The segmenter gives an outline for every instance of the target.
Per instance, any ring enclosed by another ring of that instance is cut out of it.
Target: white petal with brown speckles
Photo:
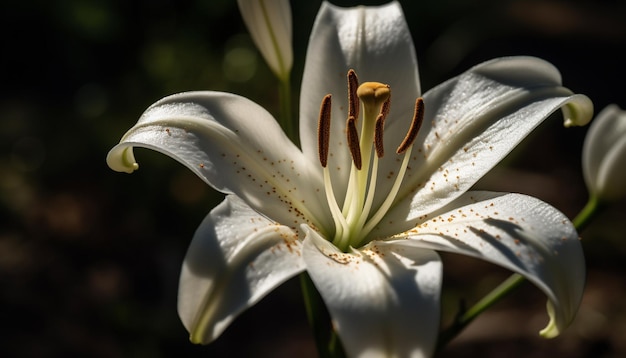
[[[396,236],[396,238],[404,237],[409,240],[391,241],[398,245],[406,245],[451,252],[475,257],[494,263],[521,274],[540,288],[548,297],[554,307],[553,318],[556,325],[552,331],[543,333],[547,336],[554,336],[564,329],[574,318],[582,297],[585,279],[584,258],[578,235],[571,222],[560,211],[537,199],[526,195],[483,192],[468,192],[447,207],[442,209],[435,214],[426,216],[415,228]]]
[[[197,230],[190,245],[182,268],[179,287],[178,306],[179,315],[190,334],[190,339],[197,343],[208,343],[218,336],[234,318],[247,308],[253,305],[278,285],[304,270],[304,263],[301,257],[301,243],[292,229],[268,220],[251,209],[236,196],[228,196],[220,205],[213,209]]]
[[[351,357],[429,357],[434,352],[439,323],[439,304],[442,273],[442,263],[435,251],[384,243],[373,243],[350,253],[342,253],[313,230],[309,230],[303,245],[303,256],[310,276],[331,313],[333,324],[339,335],[346,353]]]
[[[224,193],[234,193],[256,210],[285,225],[296,228],[305,222],[320,227],[332,222],[325,202],[321,202],[319,192],[323,187],[320,169],[314,163],[310,163],[300,150],[287,137],[272,116],[262,107],[243,97],[226,93],[205,91],[201,92],[188,92],[165,97],[146,110],[136,125],[127,132],[119,144],[112,149],[107,157],[107,162],[113,170],[131,172],[137,169],[133,153],[133,147],[145,147],[165,154],[181,162],[212,187]]]

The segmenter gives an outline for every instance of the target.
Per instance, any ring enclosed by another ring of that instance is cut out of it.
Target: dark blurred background
[[[176,312],[177,280],[184,253],[196,226],[221,197],[173,160],[145,150],[136,151],[142,169],[132,175],[112,172],[103,161],[108,151],[149,105],[163,96],[180,91],[209,89],[239,93],[277,113],[276,81],[251,42],[234,1],[218,0],[104,0],[25,1],[5,0],[0,5],[1,46],[0,111],[0,357],[213,357],[314,357],[315,353],[302,304],[297,279],[286,283],[241,317],[214,343],[205,347],[191,344]],[[453,1],[402,1],[415,43],[424,91],[484,60],[507,55],[534,55],[550,61],[561,70],[565,86],[594,100],[597,112],[610,102],[626,107],[626,54],[626,3],[622,1],[509,0]],[[444,350],[439,356],[516,357],[625,357],[626,310],[624,281],[626,249],[626,208],[622,200],[581,233],[588,261],[587,291],[576,321],[560,338],[545,341],[536,334],[546,322],[545,297],[528,283],[482,316]],[[540,197],[573,218],[587,201],[579,160],[586,128],[564,129],[558,114],[539,128],[478,186],[482,188],[525,193]],[[449,322],[461,298],[471,304],[508,275],[505,271],[471,259],[445,254],[444,325]],[[296,107],[306,45],[319,1],[293,2],[295,63],[292,77]],[[334,1],[337,5],[381,4],[377,2]]]

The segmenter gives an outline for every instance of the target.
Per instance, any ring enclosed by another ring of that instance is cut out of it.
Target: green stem
[[[467,326],[471,322],[479,315],[495,303],[521,285],[526,279],[518,273],[513,274],[485,296],[472,307],[459,315],[451,326],[440,333],[438,344],[438,349],[442,348]]]
[[[586,204],[579,214],[572,221],[574,225],[578,231],[582,231],[601,210],[603,206],[596,196],[591,196]]]
[[[458,314],[451,326],[445,329],[440,333],[437,348],[440,349],[446,345],[455,337],[471,322],[479,315],[521,285],[526,280],[524,276],[514,273],[470,308],[468,310],[462,311]],[[601,211],[602,205],[593,195],[581,211],[572,221],[576,229],[580,231],[586,227],[591,221]]]
[[[297,135],[296,134],[294,128],[295,121],[293,119],[291,103],[291,91],[290,78],[283,79],[285,80],[280,79],[279,92],[279,101],[280,105],[279,114],[279,122],[281,126],[289,138],[297,145],[298,145]]]
[[[312,327],[314,338],[318,351],[319,358],[339,358],[345,356],[343,349],[335,331],[332,328],[329,316],[322,299],[308,274],[305,272],[300,275],[301,288],[302,290],[308,321]]]
[[[343,347],[339,338],[335,330],[332,330],[330,339],[329,344],[329,351],[331,355],[331,357],[336,358],[345,358],[346,356]]]
[[[312,281],[307,272],[303,272],[300,276],[301,287],[308,321],[312,328],[315,342],[318,349],[319,357],[329,357],[326,347],[324,343],[326,339],[327,331],[325,324],[321,324],[320,319],[322,311],[321,298],[316,290]]]

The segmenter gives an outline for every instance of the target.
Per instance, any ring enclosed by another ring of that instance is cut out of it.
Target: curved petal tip
[[[538,333],[545,338],[554,338],[560,334],[560,331],[557,324],[556,319],[554,307],[551,301],[547,301],[547,312],[550,318],[550,320],[547,326]]]
[[[586,95],[577,94],[571,97],[571,101],[562,108],[564,119],[564,127],[583,126],[587,124],[591,121],[593,114],[593,103]]]
[[[131,146],[119,144],[111,149],[106,158],[107,165],[113,170],[119,172],[133,173],[136,170],[138,170],[139,166],[134,157],[133,151]]]

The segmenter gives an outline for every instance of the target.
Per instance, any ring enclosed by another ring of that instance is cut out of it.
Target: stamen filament
[[[336,246],[340,247],[336,241],[338,240],[341,242],[345,232],[349,229],[345,218],[342,214],[337,204],[336,197],[335,197],[329,170],[326,166],[323,169],[325,191],[327,200],[334,222],[335,226],[335,230],[333,242]]]
[[[368,217],[373,203],[377,178],[379,157],[377,156],[373,158],[371,174],[368,186],[367,197],[357,223],[353,227],[357,229],[362,228],[365,222]],[[361,236],[361,230],[359,230],[358,235]]]
[[[406,172],[411,155],[412,145],[410,145],[405,151],[403,160],[400,166],[399,172],[390,191],[385,200],[380,206],[376,212],[366,223],[360,233],[361,242],[358,243],[358,247],[362,245],[365,238],[382,219],[391,207],[398,193]]]
[[[350,205],[353,201],[353,196],[355,191],[350,189],[351,188],[355,185],[356,177],[355,171],[351,170],[349,179],[347,187],[346,197],[344,199],[343,207],[342,212],[345,218],[346,217],[347,217],[351,207]]]

